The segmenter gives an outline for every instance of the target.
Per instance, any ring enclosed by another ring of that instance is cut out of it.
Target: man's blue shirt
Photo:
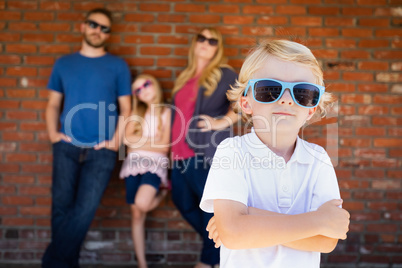
[[[72,138],[72,143],[78,146],[91,147],[105,140],[109,140],[113,137],[118,119],[117,103],[118,97],[131,94],[131,77],[129,69],[125,61],[108,53],[100,57],[93,58],[85,57],[78,52],[60,58],[56,62],[53,68],[51,76],[48,83],[48,88],[64,94],[64,107],[60,117],[61,127],[61,132]]]

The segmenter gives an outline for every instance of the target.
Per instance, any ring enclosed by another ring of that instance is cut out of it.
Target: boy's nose
[[[279,104],[286,105],[290,105],[290,106],[294,104],[294,102],[289,89],[286,89],[281,98],[279,101]]]

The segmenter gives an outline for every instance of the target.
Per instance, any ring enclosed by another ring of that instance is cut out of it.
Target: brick
[[[27,21],[50,21],[54,20],[54,13],[50,12],[25,12],[24,15],[24,20]]]
[[[292,17],[291,19],[291,23],[295,25],[304,26],[322,26],[322,18],[320,17]]]
[[[356,178],[373,179],[379,179],[384,178],[385,172],[384,174],[384,170],[367,169],[361,170],[363,169],[358,169],[357,171],[356,169],[354,174]]]
[[[35,180],[33,176],[25,175],[6,175],[4,176],[3,177],[3,181],[4,183],[17,184],[33,184]]]
[[[17,11],[0,11],[0,16],[1,20],[10,21],[14,20],[16,21],[21,20],[21,13]]]
[[[354,84],[338,83],[332,83],[327,86],[327,90],[330,92],[355,92],[355,86]]]
[[[399,29],[377,29],[379,30],[375,30],[375,36],[382,37],[391,37],[396,38],[401,36],[402,35],[402,31]]]
[[[8,25],[8,29],[14,31],[33,31],[37,30],[37,27],[35,23],[27,22],[10,22]]]
[[[19,172],[19,165],[15,164],[11,164],[5,163],[6,164],[0,163],[0,170],[2,170],[2,172],[14,173]],[[0,191],[1,193],[1,188]]]
[[[0,207],[0,214],[1,216],[12,215],[16,215],[17,213],[17,209],[14,207]]]
[[[6,51],[9,53],[36,53],[36,45],[30,44],[7,44],[6,47]]]
[[[48,1],[44,2],[41,2],[40,5],[40,10],[51,10],[56,11],[65,10],[69,10],[71,6],[71,4],[67,2],[59,2]]]
[[[19,101],[11,100],[0,100],[0,107],[2,107],[4,109],[15,109],[19,108],[20,103]],[[0,124],[0,128],[1,130],[3,126],[7,126],[5,125]],[[10,124],[8,123],[7,123],[5,124]]]
[[[56,23],[52,22],[54,23],[41,23],[39,24],[39,28],[41,31],[56,32],[70,31],[71,29],[70,24],[66,23]]]
[[[171,49],[167,47],[141,47],[140,51],[142,55],[168,55],[171,53]]]
[[[20,40],[21,35],[18,33],[9,33],[3,32],[1,33],[0,34],[0,41],[5,42],[19,42]]]
[[[176,28],[176,33],[183,34],[192,34],[192,35],[198,32],[201,29],[197,26],[193,25],[178,25],[174,28]]]
[[[382,233],[387,232],[396,232],[397,228],[397,225],[393,224],[368,224],[367,227],[367,231],[370,232],[378,232]]]
[[[162,3],[156,4],[147,3],[143,4],[142,3],[140,4],[139,5],[139,10],[143,11],[156,12],[166,12],[170,11],[170,4],[160,4]]]
[[[373,99],[374,103],[385,104],[400,104],[402,100],[402,96],[397,95],[393,95],[387,94],[389,95],[376,94]]]
[[[3,62],[1,63],[9,65],[14,64],[19,64],[21,63],[21,59],[20,56],[16,55],[0,55],[0,62]]]
[[[355,7],[351,8],[347,7],[346,8],[342,8],[342,14],[348,16],[355,16],[353,17],[360,16],[372,16],[373,14],[373,9],[371,8],[364,8],[360,7],[354,8]]]
[[[280,36],[288,36],[292,37],[297,36],[305,36],[306,34],[306,28],[302,27],[277,27],[279,28],[275,28],[275,35]]]
[[[20,218],[22,217],[15,218],[11,218],[7,217],[2,219],[2,225],[7,226],[32,226],[34,223],[34,219],[32,218]],[[22,258],[23,257],[19,256],[14,259],[16,259],[21,260]]]
[[[356,24],[356,19],[352,18],[348,18],[342,17],[343,18],[335,17],[327,17],[329,18],[325,18],[325,25],[330,26],[355,26]]]
[[[154,15],[150,14],[127,14],[125,17],[125,21],[132,22],[154,22],[154,19],[155,21]]]
[[[364,40],[360,40],[359,45],[359,47],[366,48],[374,48],[389,47],[389,41],[387,40],[366,40],[362,39]]]
[[[218,15],[212,15],[204,14],[202,15],[190,15],[189,17],[189,21],[192,23],[199,23],[212,24],[216,24],[220,23],[221,19],[222,18]]]
[[[356,42],[355,40],[343,39],[326,39],[325,42],[326,42],[326,46],[330,48],[356,48]]]
[[[31,197],[25,196],[3,196],[1,199],[2,204],[7,205],[20,205],[22,206],[33,205],[33,200]]]
[[[153,66],[154,64],[154,59],[150,58],[136,58],[132,59],[126,59],[127,63],[131,66]]]
[[[367,104],[371,103],[372,99],[372,98],[370,95],[366,94],[343,94],[341,97],[342,104],[343,103],[356,103]]]
[[[273,31],[272,27],[243,27],[242,33],[244,34],[242,35],[262,36],[271,36],[273,35]]]
[[[389,126],[401,124],[402,122],[402,120],[400,118],[394,117],[373,117],[372,122],[373,125],[383,125],[381,126],[389,125]]]
[[[36,112],[22,111],[7,111],[6,114],[6,118],[12,120],[33,120],[37,119],[37,114]]]
[[[39,50],[41,54],[69,54],[71,51],[71,47],[68,45],[61,45],[51,44],[49,45],[40,45]]]
[[[369,73],[355,72],[344,72],[343,75],[343,79],[347,81],[361,81],[370,82],[374,80],[373,78],[373,74]]]
[[[19,1],[14,0],[12,1],[8,1],[7,6],[8,8],[12,10],[14,9],[18,9],[25,10],[23,9],[32,10],[37,9],[38,6],[36,2],[28,1],[23,1],[19,0]]]
[[[324,16],[339,15],[340,13],[340,9],[337,7],[325,7],[316,6],[312,7],[309,7],[308,9],[308,13],[311,15],[320,15]]]
[[[39,207],[35,206],[31,207],[25,206],[24,207],[20,207],[20,211],[21,215],[41,216],[51,215],[50,214],[50,207]]]
[[[115,45],[111,47],[110,48],[109,52],[115,55],[121,56],[124,55],[128,55],[130,56],[135,55],[137,54],[137,50],[136,47],[130,46],[115,46]]]
[[[401,147],[402,145],[402,139],[392,138],[378,138],[374,139],[374,146],[377,147]]]
[[[194,4],[176,4],[175,7],[175,12],[199,12],[203,13],[206,11],[205,6],[206,5]]]
[[[366,127],[359,127],[357,128],[356,129],[356,135],[373,136],[384,136],[385,134],[385,130],[384,128]],[[383,157],[386,155],[382,155]]]
[[[181,23],[185,22],[186,18],[186,16],[185,15],[167,14],[158,14],[157,20],[159,21],[157,22],[162,22],[177,23]]]
[[[351,147],[366,147],[370,146],[370,139],[360,138],[341,138],[340,140],[340,144],[344,146]],[[382,146],[377,146],[380,147]]]
[[[82,41],[82,37],[81,35],[73,34],[69,34],[61,33],[56,35],[56,42],[65,43],[80,43]],[[113,30],[114,32],[114,27]],[[137,31],[136,29],[135,31]]]
[[[380,82],[396,83],[401,82],[402,82],[402,75],[399,73],[377,73],[376,76],[376,80]]]
[[[39,65],[53,65],[55,61],[54,57],[48,56],[24,56],[24,61],[26,64]]]
[[[51,34],[35,33],[24,33],[23,36],[22,40],[26,42],[45,42],[49,43],[53,42],[54,38],[55,37]]]
[[[369,105],[367,106],[363,106],[358,108],[358,113],[364,115],[379,115],[388,114],[389,110],[389,108],[388,107],[380,106]]]
[[[23,131],[45,131],[47,130],[46,125],[46,123],[42,122],[21,122],[20,125],[20,129]],[[38,148],[42,148],[43,147],[42,145],[38,145]],[[33,150],[34,152],[36,148],[33,148]],[[48,149],[50,149],[49,147]]]
[[[265,16],[263,17],[258,18],[257,23],[257,24],[276,25],[284,25],[288,24],[288,18],[283,16],[282,17],[274,16],[268,16],[270,17]]]
[[[7,75],[12,76],[36,76],[37,74],[37,69],[32,67],[8,67],[6,73]]]
[[[398,59],[402,59],[402,51],[375,51],[374,54],[374,58],[379,59],[391,59],[393,60]]]
[[[124,41],[125,43],[146,44],[151,44],[155,41],[154,40],[153,36],[145,35],[128,35],[124,37]]]
[[[237,25],[252,24],[254,21],[254,17],[252,16],[235,16],[225,15],[223,18],[223,22],[226,24],[233,24]]]
[[[182,67],[186,66],[187,62],[187,59],[180,59],[164,58],[161,58],[157,59],[157,65],[163,67],[170,66],[178,67]]]
[[[371,61],[367,62],[363,61],[364,62],[359,62],[358,65],[359,69],[364,70],[388,70],[389,66],[390,65],[386,62],[378,62]]]
[[[269,6],[257,5],[251,5],[253,6],[248,5],[243,7],[243,14],[252,14],[269,15],[273,15],[274,13],[273,7]]]
[[[358,91],[361,92],[366,92],[371,93],[369,92],[376,93],[374,92],[383,93],[388,91],[387,85],[381,84],[359,84],[358,87]]]
[[[25,132],[4,132],[2,136],[3,140],[6,141],[28,141],[33,140],[34,137],[33,133]]]
[[[157,43],[162,44],[189,44],[189,40],[187,37],[181,36],[162,36],[158,37]]]
[[[360,26],[375,27],[389,27],[390,25],[390,20],[388,19],[370,18],[360,18],[358,23]]]
[[[228,13],[232,14],[239,13],[240,9],[238,5],[232,5],[214,4],[210,4],[209,7],[209,12],[214,13],[220,13],[220,14],[224,13]]]

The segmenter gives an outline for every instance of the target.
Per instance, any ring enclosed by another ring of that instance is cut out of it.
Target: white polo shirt
[[[283,158],[278,156],[265,145],[261,141],[252,129],[251,133],[241,136],[226,139],[218,147],[211,166],[200,205],[201,209],[209,213],[214,213],[213,200],[218,199],[226,199],[240,202],[247,206],[285,214],[299,214],[315,210],[328,200],[341,198],[335,172],[329,157],[323,148],[317,145],[306,142],[298,137],[295,150],[290,160],[286,163]],[[266,248],[239,250],[231,250],[221,245],[221,268],[244,267],[256,267],[272,268],[297,267],[304,268],[320,267],[320,253],[296,250],[280,245]]]

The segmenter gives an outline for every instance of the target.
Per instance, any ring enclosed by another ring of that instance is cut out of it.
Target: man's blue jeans
[[[51,241],[42,259],[42,268],[71,268],[79,267],[78,263],[80,250],[82,244],[93,219],[98,205],[110,179],[116,160],[117,153],[107,149],[94,150],[93,148],[82,148],[63,142],[53,143],[53,163],[52,186],[52,215],[51,224],[52,232]]]
[[[220,251],[214,247],[214,242],[208,238],[208,232],[206,231],[206,227],[213,214],[202,211],[199,207],[210,166],[203,158],[198,156],[183,160],[174,161],[171,175],[172,187],[172,200],[183,216],[190,224],[201,236],[203,240],[203,246],[201,254],[201,262],[211,265],[219,264],[219,255]]]

